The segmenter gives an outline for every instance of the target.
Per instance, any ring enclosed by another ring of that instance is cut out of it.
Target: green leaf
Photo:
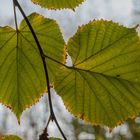
[[[50,137],[49,140],[63,140],[59,138],[58,138]]]
[[[39,53],[38,48],[30,31],[27,25],[24,20],[23,20],[18,31],[10,27],[0,27],[0,102],[12,109],[12,111],[17,115],[18,121],[23,110],[37,102],[46,90],[46,83],[43,65],[40,54]],[[64,41],[58,26],[54,20],[44,18],[40,15],[34,13],[28,17],[29,20],[34,29],[37,36],[44,52],[46,56],[46,61],[48,69],[50,81],[53,85],[55,75],[60,67],[56,60],[61,63],[64,63],[64,55],[63,57],[65,51],[64,46]]]
[[[63,67],[57,77],[55,85],[57,93],[61,96],[66,106],[71,113],[80,118],[92,124],[97,125],[105,125],[111,128],[123,122],[129,118],[133,118],[140,113],[140,39],[137,34],[134,28],[127,28],[119,25],[110,21],[106,21],[100,20],[98,21],[93,21],[88,24],[83,26],[79,28],[77,32],[69,41],[67,45],[68,52],[72,58],[73,63],[73,67]]]
[[[40,5],[42,7],[50,9],[62,9],[66,8],[73,9],[84,1],[85,0],[32,0],[32,2],[34,2],[36,4]]]
[[[22,139],[16,136],[10,135],[8,136],[6,136],[0,137],[0,140],[22,140]]]

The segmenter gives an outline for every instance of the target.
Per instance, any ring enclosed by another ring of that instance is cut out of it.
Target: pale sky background
[[[132,18],[131,13],[132,15],[133,5],[132,0],[85,0],[85,2],[77,8],[76,9],[74,13],[72,10],[56,10],[58,11],[53,10],[49,10],[40,8],[40,6],[36,5],[31,2],[31,0],[23,0],[25,1],[19,0],[20,4],[21,2],[23,6],[24,4],[24,9],[26,9],[26,14],[28,15],[33,12],[37,12],[40,13],[46,17],[56,19],[58,23],[61,27],[61,29],[64,35],[65,39],[66,39],[74,33],[79,25],[87,23],[91,20],[95,19],[99,19],[104,18],[102,19],[112,20],[128,26],[131,26],[132,24]],[[13,17],[13,13],[12,0],[1,0],[0,9],[0,24],[3,25],[13,22],[12,15]],[[19,13],[18,15],[19,17],[19,21],[21,21],[22,17]]]
[[[32,0],[19,0],[19,1],[23,7],[23,8],[27,15],[28,15],[33,12],[37,12],[45,16],[46,17],[55,19],[60,26],[64,37],[66,41],[76,32],[78,26],[87,23],[91,20],[96,19],[103,19],[112,20],[119,23],[129,27],[131,27],[139,23],[140,19],[138,21],[136,16],[133,16],[134,8],[134,1],[138,1],[139,0],[85,0],[85,2],[77,8],[76,9],[74,13],[72,10],[69,10],[53,11],[40,8],[40,6],[35,5],[30,1]],[[27,128],[29,121],[28,123],[29,112],[34,112],[32,113],[36,114],[33,119],[37,122],[38,122],[39,127],[39,131],[42,131],[44,127],[45,123],[43,122],[42,121],[42,117],[43,119],[45,114],[47,118],[47,114],[44,113],[44,110],[46,110],[46,106],[45,103],[47,103],[46,98],[44,97],[35,106],[30,108],[23,112],[23,114],[21,117],[21,122],[20,127],[18,124],[16,118],[13,113],[10,112],[6,107],[2,106],[0,106],[0,124],[4,121],[5,115],[6,114],[8,115],[7,120],[5,123],[7,126],[7,131],[2,133],[7,133],[21,135],[19,136],[23,137],[23,132],[25,132]],[[0,0],[0,26],[11,25],[9,26],[14,26],[13,11],[12,0]],[[60,110],[56,110],[57,114],[58,114],[59,118],[67,120],[67,122],[70,122],[72,115],[66,111],[63,111],[60,116],[59,111]],[[63,104],[61,100],[58,96],[54,95],[55,104],[61,108],[64,110],[64,108]],[[68,126],[62,122],[59,124],[62,125],[67,135],[70,140],[72,140],[71,133],[66,131],[73,126]],[[62,136],[56,130],[54,126],[50,126],[51,134],[55,133],[56,136]],[[127,129],[126,125],[122,125],[122,133],[126,133]],[[23,19],[19,12],[18,15],[18,20],[19,22]],[[116,133],[119,129],[121,127],[117,127],[113,132]],[[94,136],[88,136],[89,139],[94,139]],[[33,140],[32,135],[27,138],[31,140]],[[28,130],[30,135],[31,134],[33,134],[32,130]],[[140,3],[139,1],[137,6],[138,6],[138,4],[140,8]],[[107,134],[108,136],[112,136],[108,133]],[[2,129],[0,126],[0,130],[2,131]]]

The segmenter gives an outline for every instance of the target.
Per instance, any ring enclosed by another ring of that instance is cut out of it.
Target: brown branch
[[[51,120],[55,122],[60,132],[64,139],[64,140],[68,140],[67,139],[64,134],[60,126],[59,125],[59,124],[54,113],[53,108],[52,102],[50,89],[49,82],[49,78],[46,62],[45,55],[40,44],[38,39],[35,33],[33,28],[32,27],[32,26],[29,21],[21,6],[20,5],[17,0],[13,0],[15,7],[16,5],[24,18],[33,36],[39,50],[40,54],[43,64],[45,75],[46,81],[48,92],[49,106],[50,110]],[[46,128],[43,130],[47,130],[48,124],[47,124]],[[44,135],[43,133],[42,135]]]

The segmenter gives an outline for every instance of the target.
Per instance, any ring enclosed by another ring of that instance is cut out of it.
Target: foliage
[[[110,21],[105,21],[102,20],[98,21],[94,21],[90,23],[79,28],[77,32],[69,41],[67,45],[68,52],[72,58],[73,62],[73,66],[68,68],[63,67],[57,77],[56,86],[57,93],[63,98],[65,104],[70,112],[84,120],[93,124],[99,124],[106,125],[112,128],[118,124],[122,123],[124,121],[129,117],[135,116],[139,113],[140,107],[140,103],[139,105],[140,98],[139,94],[140,90],[140,80],[139,76],[140,64],[139,66],[140,58],[140,40],[136,32],[134,27],[130,29],[119,25]]]
[[[38,100],[42,95],[46,89],[45,79],[45,75],[40,55],[33,37],[28,27],[23,20],[18,31],[7,26],[0,28],[0,47],[1,51],[0,52],[0,66],[1,64],[0,71],[0,101],[5,105],[12,109],[18,118],[19,119],[22,112],[24,110],[28,107],[34,103],[38,101]],[[64,61],[64,41],[61,34],[58,26],[55,21],[50,19],[46,19],[43,17],[33,12],[28,18],[35,30],[35,32],[38,37],[44,52],[45,52],[49,75],[50,82],[54,81],[54,76],[60,66],[54,61],[56,60],[63,63]]]
[[[140,58],[140,39],[136,32],[136,28],[128,28],[111,21],[99,20],[90,21],[89,23],[78,28],[77,34],[70,38],[67,44],[65,43],[58,25],[54,20],[45,18],[38,14],[34,13],[27,17],[19,4],[17,0],[13,0],[16,29],[14,29],[8,26],[0,27],[0,102],[11,109],[16,115],[19,121],[22,111],[37,102],[44,92],[48,92],[50,112],[50,117],[46,127],[43,132],[47,137],[47,130],[50,120],[55,122],[64,139],[66,138],[61,129],[56,118],[51,101],[50,87],[54,87],[59,95],[61,96],[67,109],[77,117],[82,119],[94,125],[106,125],[111,129],[117,125],[122,123],[127,119],[136,117],[140,112],[140,64],[139,66]],[[53,0],[31,0],[35,3],[43,7],[46,7],[50,9],[59,9],[68,8],[72,9],[79,5],[84,0],[59,0],[61,1]],[[15,7],[17,6],[24,18],[18,29],[16,18],[16,12]],[[71,57],[73,62],[73,66],[66,66],[67,52]]]
[[[19,137],[11,135],[7,135],[7,136],[0,137],[0,140],[21,140]]]
[[[60,140],[62,139],[51,137],[50,136],[49,140]]]
[[[84,1],[85,0],[58,0],[60,1],[56,0],[32,0],[35,4],[39,4],[42,8],[43,7],[50,9],[62,9],[66,8],[73,9]]]

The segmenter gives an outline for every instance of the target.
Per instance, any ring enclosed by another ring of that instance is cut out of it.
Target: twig
[[[46,81],[48,92],[49,105],[50,109],[51,120],[55,122],[60,132],[64,139],[64,140],[68,140],[67,139],[64,134],[60,126],[59,125],[59,124],[54,113],[52,104],[51,95],[49,83],[49,77],[46,63],[45,56],[45,55],[42,49],[38,39],[32,27],[32,26],[29,21],[21,6],[20,5],[17,0],[13,0],[15,7],[16,5],[24,18],[31,32],[38,47],[40,54],[43,64],[45,75]],[[48,126],[48,124],[45,129],[46,130]]]

